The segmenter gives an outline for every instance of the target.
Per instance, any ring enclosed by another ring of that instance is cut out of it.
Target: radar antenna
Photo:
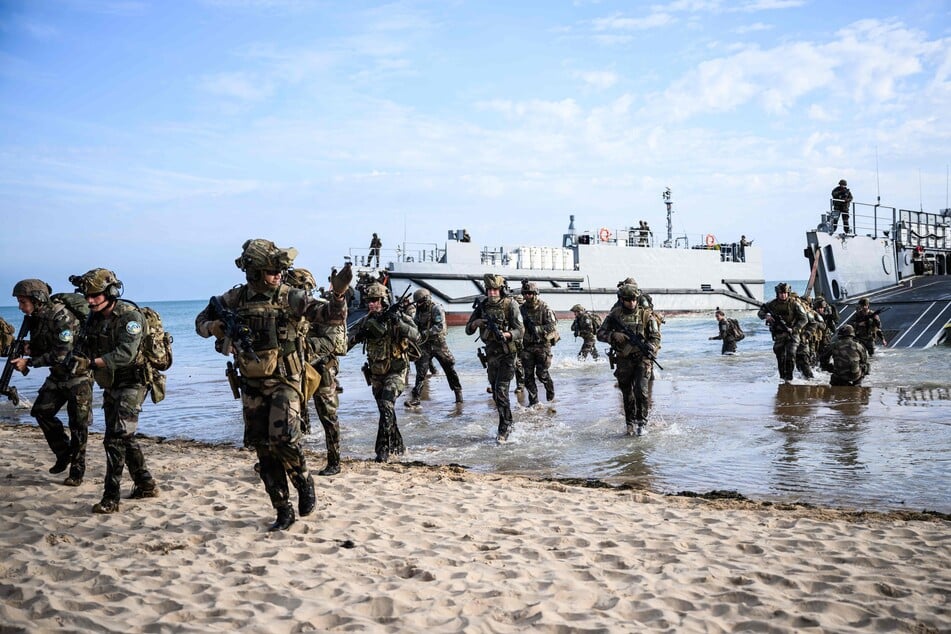
[[[664,247],[669,248],[673,246],[672,235],[672,212],[671,190],[668,186],[663,193],[663,199],[666,206],[667,232],[667,239],[663,244]]]

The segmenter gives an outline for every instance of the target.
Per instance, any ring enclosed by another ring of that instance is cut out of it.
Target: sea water
[[[582,341],[571,336],[569,321],[561,321],[551,369],[557,398],[534,407],[512,394],[515,428],[507,444],[496,444],[497,417],[485,373],[474,352],[481,343],[458,327],[450,328],[448,339],[464,389],[465,402],[457,406],[442,371],[429,378],[420,409],[403,407],[409,390],[397,401],[398,423],[408,450],[403,461],[463,465],[481,472],[526,474],[539,477],[594,479],[646,487],[659,492],[729,490],[754,499],[805,503],[874,510],[932,510],[951,513],[951,372],[951,349],[897,350],[879,349],[872,359],[872,371],[861,388],[829,387],[827,373],[817,371],[814,379],[797,378],[789,385],[779,380],[769,332],[753,312],[736,314],[747,334],[735,356],[720,356],[720,341],[707,339],[718,332],[714,316],[667,318],[653,384],[651,421],[645,437],[626,437],[620,395],[603,351],[599,361],[576,359]],[[166,401],[156,405],[146,400],[138,431],[151,436],[240,445],[243,427],[240,402],[233,399],[224,374],[227,359],[214,351],[213,342],[195,335],[193,320],[206,301],[153,302],[174,338],[174,364],[168,373]],[[377,407],[359,369],[365,360],[359,345],[341,359],[340,386],[341,451],[344,458],[372,459],[378,420]],[[25,401],[19,408],[0,401],[0,421],[33,424],[28,405],[48,372],[41,368],[13,379]],[[306,439],[307,448],[323,453],[324,435],[310,403],[313,432]],[[101,392],[97,387],[93,431],[102,432]],[[0,314],[18,328],[22,316],[15,307],[2,307]],[[323,467],[323,456],[317,456],[313,467]]]

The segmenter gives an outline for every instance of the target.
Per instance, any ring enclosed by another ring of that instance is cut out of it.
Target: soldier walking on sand
[[[312,513],[316,505],[314,482],[303,451],[303,411],[310,394],[300,323],[302,319],[316,320],[319,306],[307,293],[283,283],[283,275],[298,255],[295,248],[279,248],[270,240],[252,239],[245,242],[235,264],[245,275],[247,282],[209,300],[209,305],[195,317],[196,333],[204,338],[215,337],[217,351],[234,357],[238,369],[229,376],[242,401],[245,447],[253,448],[258,460],[260,477],[277,516],[269,531],[285,530],[295,522],[296,518],[290,499],[288,480],[298,492],[298,512],[302,517]]]
[[[12,360],[14,368],[24,374],[30,368],[49,367],[49,374],[40,389],[31,411],[56,458],[55,464],[49,469],[50,473],[59,474],[69,468],[69,473],[63,484],[69,486],[78,486],[83,482],[88,431],[92,418],[92,377],[87,360],[74,358],[73,351],[79,340],[85,317],[82,322],[63,302],[51,298],[49,284],[39,279],[28,279],[18,282],[13,289],[13,295],[28,322],[29,341],[25,346],[22,357]],[[69,435],[57,415],[65,404],[67,408]],[[72,295],[78,299],[85,303],[79,295]]]

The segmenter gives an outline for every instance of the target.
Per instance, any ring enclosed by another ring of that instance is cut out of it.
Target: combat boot
[[[332,463],[328,462],[327,466],[323,469],[318,472],[318,476],[330,476],[335,475],[340,473],[340,468],[339,463]]]
[[[626,422],[626,433],[628,436],[632,436],[636,435],[636,433],[635,424],[631,422]]]
[[[67,486],[76,487],[80,486],[83,482],[83,478],[71,475],[63,481],[63,485]]]
[[[109,514],[117,512],[119,509],[119,502],[112,499],[104,498],[92,507],[92,512],[98,514]]]
[[[268,531],[272,532],[276,531],[285,530],[291,526],[296,520],[292,506],[289,504],[285,504],[277,509],[277,517],[274,523],[269,527]]]
[[[462,403],[464,402],[462,389],[461,387],[454,390],[453,390],[455,397],[455,402],[458,403]]]
[[[301,517],[304,517],[313,512],[316,506],[316,498],[314,481],[312,476],[308,475],[307,479],[303,481],[303,485],[298,488],[299,503],[298,510]]]
[[[49,468],[49,473],[54,474],[58,474],[64,472],[71,462],[69,452],[58,455],[55,464]]]
[[[153,480],[140,485],[134,485],[132,491],[129,496],[129,499],[141,499],[158,497],[158,489]]]

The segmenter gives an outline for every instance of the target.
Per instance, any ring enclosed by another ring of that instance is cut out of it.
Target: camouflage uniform
[[[0,356],[7,356],[9,353],[9,347],[15,339],[15,330],[13,326],[0,317]]]
[[[263,484],[278,517],[269,530],[284,530],[296,520],[290,500],[288,479],[298,491],[298,512],[304,517],[314,510],[316,503],[313,478],[308,469],[302,446],[304,395],[302,391],[304,368],[301,319],[316,319],[318,303],[304,291],[285,284],[272,276],[288,268],[297,254],[296,249],[279,249],[271,241],[257,239],[246,241],[236,265],[245,272],[248,283],[233,288],[217,298],[225,310],[234,312],[237,327],[246,331],[248,337],[244,342],[226,338],[224,315],[219,315],[211,303],[195,317],[196,334],[205,337],[216,336],[216,348],[224,354],[233,352],[239,370],[244,424],[244,446],[255,449]],[[278,280],[276,285],[267,283],[265,275]]]
[[[584,340],[582,346],[578,353],[578,359],[583,360],[589,355],[595,360],[599,358],[599,354],[596,345],[596,332],[595,323],[591,313],[589,313],[579,304],[577,304],[570,309],[576,314],[571,326],[572,333],[577,337],[581,337]]]
[[[501,276],[486,274],[485,279],[487,293],[492,292],[487,298],[481,300],[470,316],[465,328],[466,335],[472,335],[478,330],[485,347],[488,379],[499,417],[498,439],[503,442],[508,438],[513,422],[509,393],[510,382],[515,375],[515,366],[524,333],[524,328],[520,311],[513,297],[501,297],[501,290],[505,282]],[[488,325],[488,319],[494,322],[503,336],[501,340],[496,337]],[[510,338],[504,338],[505,333],[510,333]]]
[[[446,342],[446,326],[444,309],[439,304],[432,302],[430,291],[421,289],[414,292],[415,310],[413,317],[421,337],[420,347],[421,355],[415,362],[416,377],[411,400],[408,404],[418,405],[422,390],[434,358],[438,361],[445,374],[450,388],[453,392],[457,403],[463,402],[461,383],[454,366],[455,360]]]
[[[722,340],[721,351],[721,355],[735,354],[737,348],[736,343],[737,343],[730,321],[723,312],[717,311],[715,315],[718,322],[718,335],[708,338],[711,340]]]
[[[850,210],[853,197],[849,189],[845,180],[840,180],[838,186],[832,190],[831,195],[833,202],[832,232],[837,228],[838,217],[842,217],[844,233],[849,235],[850,231]]]
[[[808,320],[805,312],[799,302],[788,295],[790,291],[788,284],[782,283],[776,286],[777,297],[761,307],[758,312],[759,319],[767,319],[773,340],[773,350],[776,357],[780,376],[784,381],[792,381],[796,361],[796,356],[799,346],[801,329],[805,326]],[[780,293],[786,293],[787,297],[783,299],[779,298]]]
[[[830,382],[831,386],[856,386],[861,385],[861,380],[869,374],[868,354],[864,346],[853,338],[854,332],[852,327],[847,325],[843,327],[837,339],[823,354],[820,360],[822,369],[831,372]]]
[[[339,274],[334,270],[330,277],[332,290],[324,292],[309,320],[305,320],[305,354],[307,362],[317,370],[320,376],[320,384],[313,398],[315,409],[324,431],[327,454],[327,466],[317,473],[323,476],[336,475],[340,470],[340,438],[338,412],[339,400],[336,378],[339,371],[338,357],[347,354],[347,325],[348,305],[346,297],[352,275],[349,262]],[[295,269],[287,273],[286,280],[290,285],[310,293],[317,284],[307,269]]]
[[[419,331],[411,318],[399,311],[391,312],[370,312],[351,327],[349,334],[349,347],[362,342],[368,359],[364,369],[379,411],[378,431],[375,444],[376,462],[387,462],[391,454],[402,455],[406,450],[397,423],[395,402],[406,387],[410,359],[408,351],[413,345],[418,345]],[[378,299],[382,302],[387,295],[383,285],[376,284],[367,289],[368,300]]]
[[[92,374],[86,364],[73,361],[73,347],[78,342],[82,323],[62,302],[50,300],[46,283],[39,280],[23,280],[14,287],[14,296],[30,296],[35,307],[27,318],[29,337],[27,368],[49,367],[49,374],[40,389],[31,411],[56,457],[56,464],[50,469],[50,473],[60,473],[70,466],[69,474],[63,484],[77,487],[84,479],[88,429],[92,419]],[[67,408],[69,436],[57,414],[65,404]]]
[[[882,332],[880,316],[871,310],[867,299],[863,298],[859,303],[855,313],[849,321],[853,325],[855,332],[855,338],[864,345],[869,355],[874,355],[876,339],[881,340],[884,346],[885,344],[884,337]]]
[[[127,467],[134,483],[131,498],[156,497],[157,491],[156,482],[147,467],[144,455],[136,438],[138,420],[148,389],[145,383],[145,362],[140,348],[144,332],[145,317],[135,304],[119,299],[122,285],[112,272],[105,269],[93,269],[82,276],[69,278],[88,299],[92,312],[85,326],[85,336],[80,345],[81,351],[93,366],[93,375],[97,384],[103,389],[103,409],[105,421],[104,443],[106,455],[106,473],[102,500],[92,510],[98,513],[110,513],[118,510],[122,472]],[[103,301],[97,302],[99,292]],[[102,367],[97,363],[101,358]]]
[[[604,320],[597,334],[598,340],[611,344],[617,365],[614,373],[622,393],[627,434],[641,436],[649,419],[650,407],[649,381],[652,375],[652,361],[640,348],[631,343],[616,322],[623,324],[641,337],[654,355],[660,347],[661,336],[658,324],[651,309],[643,303],[638,302],[637,292],[633,285],[623,285],[619,292],[622,303],[621,307],[614,308]],[[625,302],[633,304],[628,307]]]
[[[524,372],[524,382],[527,389],[530,405],[538,404],[538,389],[535,378],[544,385],[546,392],[546,401],[554,400],[554,386],[549,371],[552,359],[551,349],[557,330],[557,319],[554,313],[545,302],[539,299],[536,285],[532,283],[522,285],[522,295],[526,299],[520,307],[524,328],[523,345],[520,355]]]

